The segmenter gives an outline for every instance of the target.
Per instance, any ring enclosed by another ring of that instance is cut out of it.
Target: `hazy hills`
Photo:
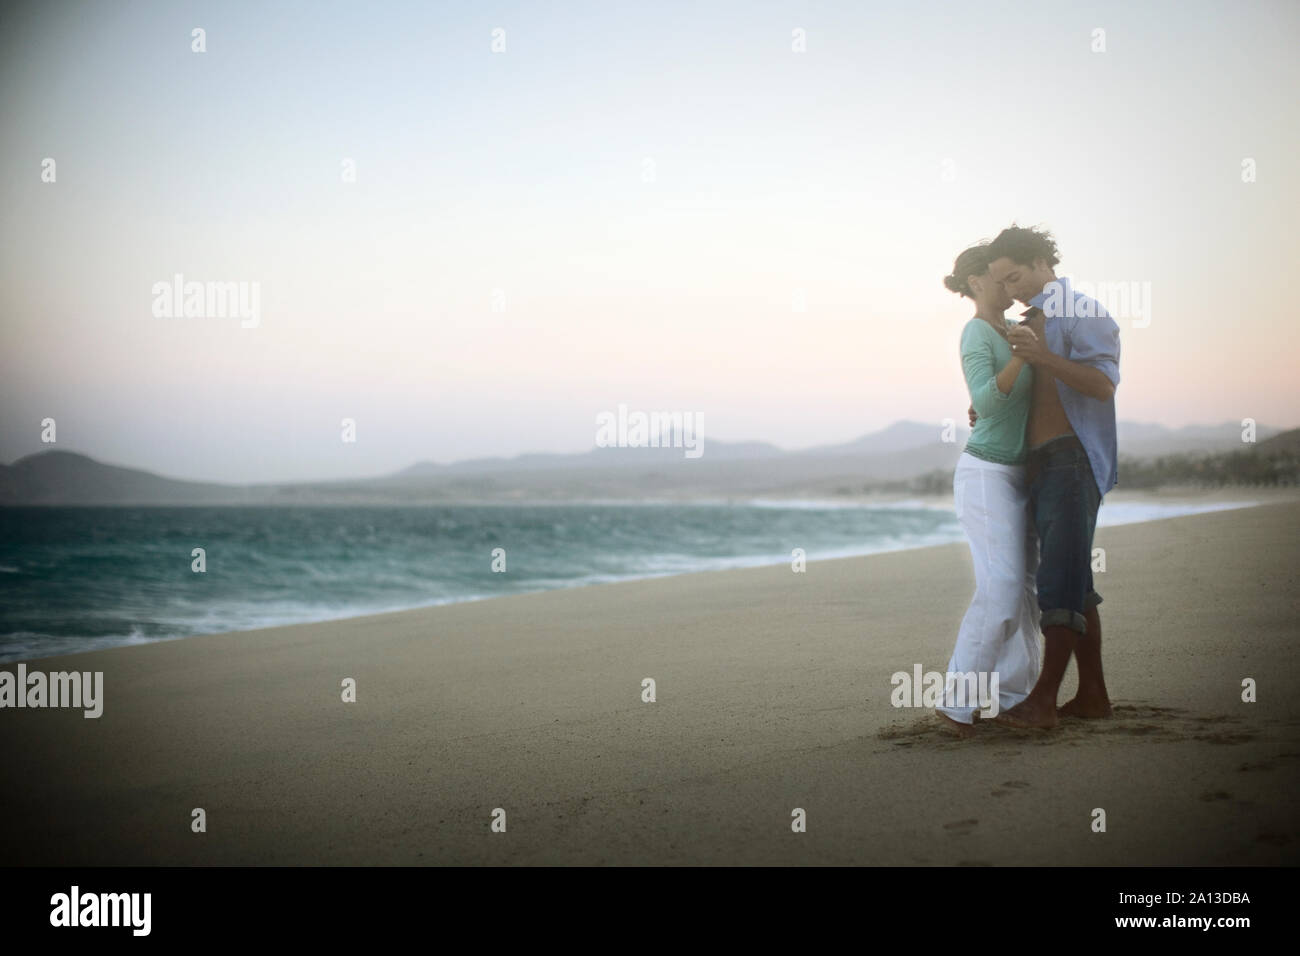
[[[759,497],[825,497],[889,489],[913,478],[953,468],[970,433],[966,427],[958,428],[955,442],[942,442],[940,428],[933,424],[903,421],[846,443],[789,451],[764,442],[726,443],[704,437],[702,458],[686,459],[683,448],[598,448],[578,454],[533,454],[447,463],[419,462],[385,477],[336,481],[234,485],[173,479],[134,468],[110,465],[81,454],[58,450],[44,451],[0,467],[0,505],[406,504],[469,501],[738,498]],[[1120,457],[1149,457],[1179,453],[1241,450],[1241,429],[1237,423],[1169,429],[1158,425],[1120,422]],[[1256,449],[1300,447],[1300,429],[1284,432],[1260,426]]]

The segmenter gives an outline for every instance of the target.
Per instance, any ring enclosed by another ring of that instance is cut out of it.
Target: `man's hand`
[[[974,427],[978,417],[972,403],[968,410],[970,428]]]
[[[1008,331],[1008,342],[1010,343],[1013,355],[1022,359],[1032,365],[1042,361],[1047,357],[1048,353],[1032,330],[1024,325],[1011,327]]]

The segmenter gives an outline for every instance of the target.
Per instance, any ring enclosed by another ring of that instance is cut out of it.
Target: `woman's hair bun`
[[[967,285],[968,276],[983,275],[988,269],[989,264],[988,243],[984,242],[964,250],[955,260],[953,272],[944,279],[944,284],[949,290],[965,297],[974,298]]]

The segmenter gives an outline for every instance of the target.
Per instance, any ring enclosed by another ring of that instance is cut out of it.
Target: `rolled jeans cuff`
[[[1068,627],[1081,634],[1087,634],[1087,624],[1085,616],[1069,609],[1053,609],[1041,611],[1040,629],[1045,632],[1049,627],[1060,626]]]
[[[1041,618],[1039,626],[1041,630],[1054,626],[1066,626],[1081,634],[1087,634],[1087,621],[1085,615],[1068,609],[1061,609],[1041,610]],[[1085,609],[1092,608],[1102,603],[1102,598],[1096,591],[1090,591],[1086,597],[1084,603]]]

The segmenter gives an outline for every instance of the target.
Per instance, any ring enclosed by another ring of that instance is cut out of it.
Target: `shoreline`
[[[134,634],[70,639],[78,641],[101,642],[105,644],[40,656],[0,660],[0,666],[129,647],[142,647],[208,636],[346,621],[465,604],[611,584],[635,582],[722,571],[782,567],[789,565],[789,558],[743,557],[713,559],[721,566],[650,573],[632,573],[607,580],[579,580],[573,583],[502,594],[474,595],[326,617],[312,617],[271,622],[257,626],[144,639]],[[1184,496],[1158,501],[1143,491],[1123,496],[1113,491],[1102,504],[1102,517],[1107,502],[1128,505],[1152,504],[1171,507],[1206,508],[1192,513],[1206,513],[1292,501],[1300,502],[1300,489],[1284,489],[1271,500],[1245,495],[1234,498],[1207,495],[1199,499]],[[822,502],[816,499],[748,499],[744,501],[692,502],[700,505],[756,507],[857,508],[924,508],[952,512],[951,495],[889,499],[865,499],[861,502]],[[841,560],[942,547],[966,541],[958,532],[948,540],[889,545],[873,548],[842,548],[807,557],[809,562]],[[1188,515],[1181,513],[1099,524],[1099,529],[1170,520]],[[674,504],[670,502],[642,502],[646,505]]]
[[[827,493],[822,487],[778,492],[711,495],[695,492],[663,497],[541,497],[439,498],[408,501],[235,502],[162,504],[155,502],[63,503],[0,503],[0,507],[17,510],[34,509],[268,509],[301,508],[312,509],[388,509],[454,507],[640,507],[674,505],[681,506],[851,507],[914,502],[937,503],[951,502],[952,493],[884,492]],[[1300,500],[1300,486],[1241,486],[1201,487],[1173,485],[1147,489],[1131,489],[1119,484],[1104,499],[1130,503],[1193,503],[1209,501],[1257,500],[1261,503]]]

